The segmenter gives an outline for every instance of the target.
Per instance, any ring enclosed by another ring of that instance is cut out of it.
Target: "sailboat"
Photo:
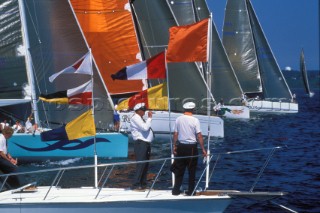
[[[213,21],[212,34],[212,40],[211,44],[213,49],[211,57],[212,64],[211,87],[211,93],[216,101],[216,105],[220,105],[219,115],[228,118],[235,118],[246,119],[250,118],[249,108],[245,106],[241,103],[241,99],[243,92],[226,53],[219,36],[214,22]],[[178,25],[185,25],[192,24],[198,21],[210,17],[210,11],[206,1],[204,0],[200,0],[196,1],[192,0],[185,1],[177,0],[173,1],[167,0],[168,5]],[[195,72],[200,70],[202,74],[206,73],[206,67],[199,63]]]
[[[195,196],[187,196],[183,194],[177,195],[172,195],[171,190],[168,185],[169,176],[167,171],[172,158],[167,158],[155,159],[147,161],[156,170],[156,177],[150,181],[150,188],[138,190],[134,190],[127,188],[130,183],[130,176],[128,175],[133,169],[134,164],[139,163],[145,163],[145,161],[133,162],[122,162],[101,164],[97,165],[100,170],[104,170],[99,179],[99,187],[93,187],[87,184],[90,177],[86,177],[84,182],[82,176],[78,173],[85,174],[91,169],[97,166],[90,165],[77,166],[38,170],[19,173],[19,175],[27,176],[30,183],[17,189],[6,189],[5,184],[8,177],[16,174],[4,174],[0,175],[0,180],[5,180],[0,183],[0,204],[1,212],[25,212],[42,213],[40,212],[52,213],[56,212],[63,213],[68,213],[72,210],[73,212],[82,213],[92,212],[97,213],[147,213],[151,212],[156,213],[182,213],[186,212],[201,213],[223,213],[234,199],[241,198],[250,199],[256,202],[262,202],[267,201],[284,196],[286,192],[256,191],[255,187],[264,171],[273,153],[278,147],[272,147],[268,159],[262,167],[255,181],[252,185],[250,190],[246,191],[232,190],[223,190],[208,189],[202,190],[204,169],[199,170],[199,177],[196,184]],[[229,160],[232,154],[246,153],[256,151],[257,149],[252,150],[241,150],[233,152],[223,153],[217,153],[219,156],[216,160],[210,155],[209,162],[217,164],[220,155],[227,155]],[[121,180],[120,187],[113,187],[113,181],[118,182]],[[282,205],[276,204],[280,207],[290,211],[291,209]],[[158,181],[164,177],[166,181]]]
[[[66,1],[53,1],[41,0],[31,1],[19,0],[19,8],[21,15],[21,20],[24,44],[26,48],[26,66],[30,84],[33,88],[32,100],[33,104],[33,111],[36,123],[44,129],[52,129],[67,123],[87,111],[87,108],[82,105],[59,105],[45,103],[36,100],[40,93],[50,93],[66,90],[70,88],[74,88],[88,81],[88,76],[80,75],[73,75],[71,78],[67,75],[61,75],[52,83],[49,82],[49,76],[71,65],[88,52],[89,48],[80,29],[70,4]],[[98,129],[95,139],[91,137],[87,137],[76,140],[62,140],[58,141],[42,142],[39,133],[31,134],[24,133],[14,134],[10,140],[9,151],[14,157],[23,158],[36,158],[87,157],[92,157],[95,149],[99,157],[127,157],[128,153],[128,135],[116,132],[111,132],[110,127],[113,123],[113,118],[112,101],[104,84],[101,80],[97,66],[93,64],[93,73],[94,83],[93,87],[95,114],[95,122]]]
[[[305,59],[304,52],[302,48],[300,55],[300,69],[304,85],[306,93],[309,97],[313,97],[314,96],[314,92],[311,91],[309,87],[309,85],[307,73]]]
[[[128,97],[135,92],[139,92],[132,87],[138,82],[132,81],[126,82],[128,87],[118,86],[126,81],[113,81],[110,76],[126,66],[137,63],[137,58],[144,60],[149,58],[163,51],[167,47],[169,36],[168,29],[176,24],[166,1],[129,1],[117,1],[117,5],[112,1],[101,2],[72,0],[71,2],[83,31],[88,42],[92,49],[93,55],[98,55],[98,59],[97,64],[101,72],[105,82],[112,82],[112,84],[105,84],[113,97],[118,98],[124,95]],[[169,111],[155,111],[153,117],[153,131],[160,133],[168,133],[172,131],[175,118],[180,115],[183,110],[182,105],[185,100],[192,100],[199,105],[198,115],[203,126],[202,130],[205,135],[208,131],[207,126],[208,120],[206,112],[200,105],[206,106],[207,90],[207,86],[200,72],[195,72],[197,69],[195,63],[177,63],[168,65],[170,88],[171,112],[169,117]],[[210,130],[211,136],[224,137],[223,121],[220,117],[211,116],[210,121],[211,126]],[[129,117],[133,114],[120,112],[120,129],[124,131],[130,131]],[[163,82],[154,80],[148,82],[148,88]],[[143,84],[139,81],[141,87],[139,91],[143,91]],[[96,23],[99,23],[99,28],[95,27]],[[116,22],[112,20],[122,20]],[[152,14],[149,12],[155,10]]]
[[[227,0],[223,30],[223,43],[234,70],[240,83],[241,87],[247,98],[247,105],[252,112],[269,112],[294,113],[298,113],[298,104],[293,102],[293,96],[268,43],[261,26],[255,13],[250,0]]]

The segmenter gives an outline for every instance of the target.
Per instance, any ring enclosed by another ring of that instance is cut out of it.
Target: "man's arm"
[[[176,156],[177,152],[176,154],[177,147],[176,143],[178,139],[178,132],[174,132],[173,137],[173,154],[175,154]]]
[[[203,137],[201,132],[197,133],[197,138],[199,143],[202,150],[203,156],[206,156],[207,154],[207,153],[204,147]]]
[[[17,164],[17,160],[16,160],[13,158],[12,158],[10,154],[7,154],[7,155],[2,151],[0,151],[0,158],[1,156],[4,160],[5,159],[15,165]]]

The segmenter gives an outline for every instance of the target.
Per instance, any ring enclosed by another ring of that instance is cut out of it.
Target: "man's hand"
[[[152,112],[150,111],[148,111],[148,118],[152,118]]]
[[[10,161],[12,164],[17,165],[18,161],[17,159],[11,158]]]

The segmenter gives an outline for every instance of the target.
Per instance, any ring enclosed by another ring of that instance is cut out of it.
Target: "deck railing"
[[[36,171],[21,172],[17,173],[5,174],[0,175],[0,191],[3,190],[9,177],[15,175],[25,175],[54,172],[57,172],[47,191],[45,197],[42,199],[45,200],[53,187],[58,187],[61,180],[62,180],[63,176],[66,171],[92,168],[96,167],[103,168],[103,171],[98,182],[99,182],[100,187],[96,188],[98,189],[95,199],[97,199],[100,193],[106,185],[112,173],[116,167],[125,166],[134,164],[145,163],[161,163],[159,170],[150,187],[146,197],[148,197],[154,187],[160,176],[164,171],[165,165],[170,166],[172,158],[161,158],[162,159],[153,159],[146,161],[133,161],[121,162],[109,163],[94,165],[72,166],[60,168],[45,169]],[[264,163],[256,177],[255,180],[250,189],[252,193],[256,185],[260,179],[263,173],[270,161],[272,156],[276,150],[283,147],[270,147],[272,148],[267,148],[244,150],[227,152],[223,153],[214,153],[209,156],[209,162],[205,162],[206,165],[210,164],[211,171],[209,177],[209,181],[213,176],[213,174],[217,165],[219,161],[223,155],[228,155],[261,151],[269,150],[270,151]],[[207,166],[204,166],[204,168],[200,174],[193,193],[194,193],[203,179],[204,175],[206,172]],[[174,159],[190,158],[197,157],[201,157],[201,155],[196,156],[180,157],[173,158]],[[215,160],[212,159],[216,156]]]

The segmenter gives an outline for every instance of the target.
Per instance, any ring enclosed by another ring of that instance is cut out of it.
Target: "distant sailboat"
[[[228,0],[226,5],[225,16],[223,31],[223,42],[232,65],[240,83],[241,87],[248,98],[248,106],[252,112],[269,112],[294,113],[298,113],[298,104],[293,102],[293,96],[272,52],[252,6],[250,0]]]
[[[314,92],[311,91],[309,87],[307,72],[306,67],[305,58],[303,49],[301,50],[300,59],[300,69],[302,76],[303,81],[305,89],[306,92],[309,97],[313,97],[314,96]]]

